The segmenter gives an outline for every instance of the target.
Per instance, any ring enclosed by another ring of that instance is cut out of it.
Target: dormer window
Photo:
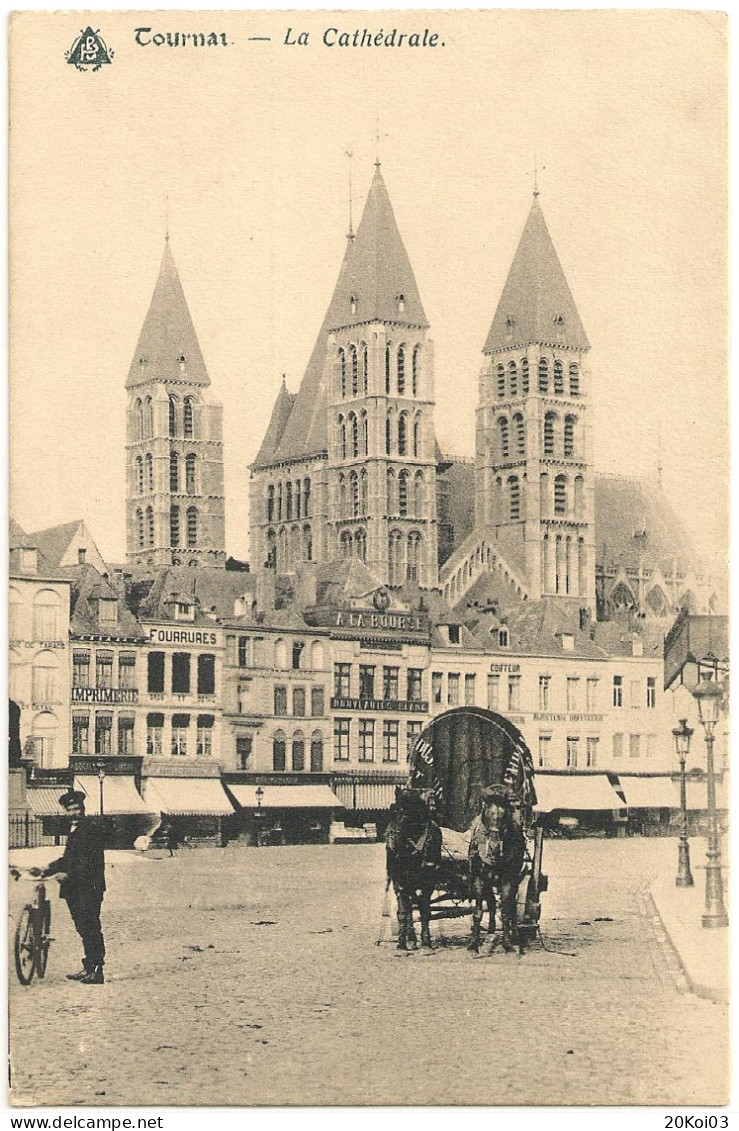
[[[183,620],[192,621],[194,618],[194,605],[188,602],[177,601],[175,608],[175,618],[178,620]]]
[[[181,354],[178,359],[179,368],[182,373],[184,373],[186,364],[186,358],[184,354]]]
[[[568,633],[562,633],[562,648],[564,652],[574,652],[575,642],[574,634]]]
[[[22,548],[20,551],[20,568],[22,573],[27,574],[34,574],[38,572],[38,550],[35,548]]]
[[[113,598],[100,598],[98,602],[98,618],[101,624],[115,624],[117,621],[117,599]]]
[[[498,646],[501,648],[507,648],[509,645],[509,630],[505,627],[501,627],[498,631]]]
[[[406,302],[404,294],[400,293],[401,294],[396,295],[396,301],[399,314],[400,313],[404,313],[405,311]]]
[[[448,627],[448,634],[449,644],[458,645],[460,644],[460,626],[455,624],[450,624]]]
[[[352,315],[357,313],[358,300],[356,294],[352,293],[349,298],[350,311]]]

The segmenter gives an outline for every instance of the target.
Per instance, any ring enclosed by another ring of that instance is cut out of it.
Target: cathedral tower
[[[252,556],[255,561],[274,560],[279,571],[296,569],[305,554],[303,527],[311,530],[309,549],[318,562],[356,555],[384,584],[399,585],[409,582],[428,587],[437,584],[436,445],[433,425],[434,385],[432,343],[427,339],[428,323],[378,163],[358,231],[350,232],[339,277],[319,337],[298,394],[293,398],[282,385],[264,442],[252,470]]]
[[[590,448],[588,342],[535,192],[533,203],[484,347],[476,431],[476,526],[494,529],[502,555],[523,568],[530,597],[556,596],[595,612],[595,563],[594,490]]]
[[[225,566],[222,406],[207,399],[209,378],[167,237],[159,275],[126,382],[128,392],[126,462],[126,538],[128,563],[158,568],[169,565]]]

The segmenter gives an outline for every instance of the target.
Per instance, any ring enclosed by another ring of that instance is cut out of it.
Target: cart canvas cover
[[[504,717],[482,708],[464,707],[449,711],[432,721],[417,739],[410,757],[410,785],[415,788],[432,791],[436,800],[436,818],[442,826],[462,832],[468,829],[479,810],[482,793],[487,786],[504,785],[522,806],[525,826],[529,825],[536,798],[533,781],[533,764],[530,752],[520,731]]]

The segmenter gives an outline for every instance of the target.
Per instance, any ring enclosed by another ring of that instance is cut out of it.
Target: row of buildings
[[[607,796],[620,808],[619,779],[661,777],[668,797],[675,760],[671,731],[678,717],[693,717],[692,697],[678,679],[665,689],[664,638],[678,614],[705,617],[724,652],[725,622],[714,614],[721,595],[698,563],[658,484],[595,474],[590,417],[597,384],[588,362],[589,345],[536,195],[483,349],[474,462],[442,454],[434,434],[434,360],[428,322],[378,165],[359,229],[349,235],[338,281],[298,393],[280,388],[268,427],[250,471],[250,567],[225,557],[222,421],[168,241],[154,292],[127,379],[126,563],[105,563],[84,521],[32,533],[10,524],[10,696],[20,710],[21,759],[34,768],[31,795],[61,776],[129,778],[149,812],[212,814],[217,797],[225,813],[263,803],[276,810],[342,807],[364,817],[388,809],[413,744],[429,719],[452,707],[475,703],[507,716],[524,734],[540,772],[556,781],[554,809],[566,808],[568,783],[578,780],[579,808],[593,808]]]

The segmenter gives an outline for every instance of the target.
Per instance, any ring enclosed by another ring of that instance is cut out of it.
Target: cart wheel
[[[46,971],[49,948],[51,940],[50,936],[51,916],[51,905],[47,902],[44,907],[43,913],[41,937],[39,941],[36,962],[36,973],[39,978],[43,978]]]
[[[15,936],[15,965],[18,978],[22,985],[29,985],[33,976],[36,960],[36,950],[35,946],[36,936],[34,921],[34,909],[28,904],[21,912]]]

